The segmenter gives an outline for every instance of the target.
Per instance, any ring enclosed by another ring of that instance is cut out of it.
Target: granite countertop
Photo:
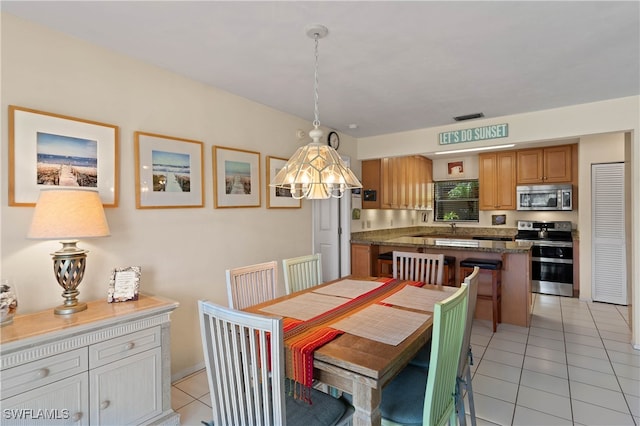
[[[499,253],[528,253],[532,246],[531,242],[477,240],[471,239],[475,236],[486,237],[513,237],[516,233],[506,229],[497,232],[492,228],[457,228],[455,235],[449,228],[443,229],[442,227],[432,228],[418,227],[414,228],[405,228],[352,233],[351,238],[352,243],[362,244],[407,247],[436,248],[444,249]]]

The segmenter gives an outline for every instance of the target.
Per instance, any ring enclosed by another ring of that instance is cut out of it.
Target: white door
[[[313,214],[313,239],[314,253],[322,253],[323,281],[330,281],[350,274],[350,229],[351,207],[351,196],[350,192],[339,199],[333,198],[322,200],[313,200],[312,204]],[[343,161],[349,166],[349,157],[342,157]]]
[[[624,163],[592,164],[592,291],[592,299],[596,301],[628,305],[626,261],[625,206]]]

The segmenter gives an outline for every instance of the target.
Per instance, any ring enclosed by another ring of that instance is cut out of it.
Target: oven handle
[[[572,242],[550,241],[528,240],[519,240],[517,239],[514,241],[518,242],[520,241],[525,242],[523,241],[531,242],[534,246],[549,247],[573,247],[573,243]]]
[[[554,258],[538,257],[532,257],[532,261],[535,261],[543,263],[548,263],[567,264],[573,264],[573,260],[571,259]]]

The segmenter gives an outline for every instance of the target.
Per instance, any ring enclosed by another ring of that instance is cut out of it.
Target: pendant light
[[[318,40],[328,35],[328,29],[321,25],[315,25],[307,28],[307,35],[315,41],[314,107],[314,114],[313,129],[309,132],[312,142],[298,149],[281,170],[277,173],[270,186],[284,188],[290,191],[293,198],[319,199],[338,198],[342,197],[344,193],[353,188],[362,188],[362,184],[342,160],[336,150],[327,144],[319,142],[323,135],[320,125],[318,103]]]

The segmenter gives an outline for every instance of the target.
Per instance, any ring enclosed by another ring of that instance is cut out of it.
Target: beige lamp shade
[[[27,237],[34,239],[74,239],[109,236],[110,233],[102,202],[97,191],[93,190],[67,189],[42,189],[36,205],[32,221]]]

